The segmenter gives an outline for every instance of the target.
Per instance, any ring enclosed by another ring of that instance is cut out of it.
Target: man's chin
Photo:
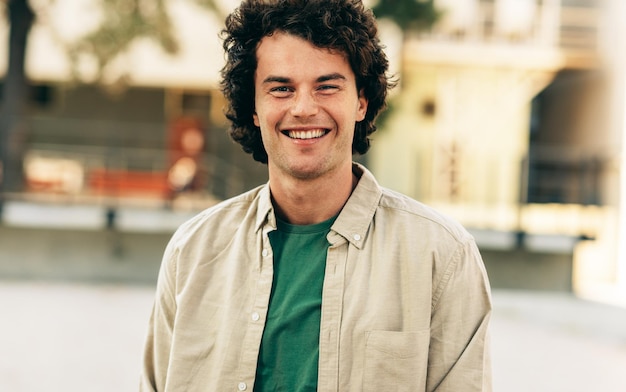
[[[317,161],[315,162],[300,162],[296,164],[290,165],[287,170],[287,174],[294,178],[301,180],[314,180],[321,177],[329,171]]]

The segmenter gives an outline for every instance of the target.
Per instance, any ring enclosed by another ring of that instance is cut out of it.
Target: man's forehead
[[[255,55],[256,59],[255,79],[262,67],[263,79],[270,73],[277,77],[288,77],[287,73],[303,74],[307,71],[319,71],[319,75],[314,75],[315,78],[338,79],[346,80],[357,77],[345,53],[337,49],[317,46],[312,42],[299,36],[280,31],[262,37],[257,46]],[[336,60],[329,59],[329,55],[335,57]],[[301,61],[308,61],[304,66]]]
[[[316,49],[323,51],[326,51],[331,54],[342,55],[348,62],[349,60],[348,55],[345,50],[339,48],[327,46],[321,46],[317,44],[312,40],[297,34],[282,30],[275,30],[267,34],[262,37],[257,44],[256,49],[256,56],[258,61],[258,50],[262,43],[267,41],[270,39],[275,39],[278,37],[287,37],[294,38],[312,46]]]

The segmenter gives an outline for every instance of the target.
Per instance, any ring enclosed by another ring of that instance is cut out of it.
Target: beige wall
[[[539,89],[550,79],[550,75],[541,71],[507,69],[507,68],[416,65],[404,80],[401,93],[393,98],[391,114],[375,141],[370,165],[383,184],[429,203],[450,202],[483,205],[500,205],[509,206],[517,203],[519,195],[521,162],[528,149],[530,113],[530,101]],[[428,115],[425,108],[429,102],[434,103],[434,113]]]

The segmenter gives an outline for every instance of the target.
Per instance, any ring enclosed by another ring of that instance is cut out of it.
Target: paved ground
[[[153,288],[148,286],[71,284],[31,282],[0,282],[0,307],[2,314],[0,325],[0,391],[18,392],[27,391],[69,392],[136,391],[143,338],[153,296]],[[579,391],[626,392],[626,309],[585,301],[563,294],[495,291],[492,333],[495,390],[506,392],[540,392]]]

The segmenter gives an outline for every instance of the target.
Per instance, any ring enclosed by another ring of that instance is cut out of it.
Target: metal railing
[[[464,170],[463,176],[469,178],[487,177],[494,187],[480,198],[473,197],[470,190],[462,186],[476,186],[469,182],[460,182],[459,199],[438,198],[429,200],[421,195],[414,196],[454,216],[469,227],[512,232],[544,232],[595,237],[602,229],[606,215],[611,213],[611,206],[606,203],[607,193],[612,187],[606,182],[617,181],[616,154],[602,153],[584,153],[576,149],[532,147],[529,155],[516,164],[521,165],[519,183],[520,199],[505,202],[497,198],[502,188],[512,186],[510,171],[494,172],[489,168],[503,165],[485,165],[469,164],[464,160],[464,168],[473,168],[471,173]],[[38,144],[30,146],[25,158],[25,166],[30,184],[30,191],[13,195],[9,198],[32,199],[46,203],[85,203],[102,205],[113,208],[127,204],[156,208],[171,207],[172,194],[163,192],[166,186],[166,173],[169,164],[167,151],[156,149],[126,148],[107,149],[102,147]],[[245,191],[266,179],[258,178],[254,184],[246,170],[212,154],[206,154],[200,164],[204,176],[201,188],[193,191],[198,201],[195,205],[201,208],[205,205]],[[115,175],[129,175],[121,179],[115,176],[118,185],[104,190],[95,179],[104,170]],[[484,157],[470,158],[484,162]]]
[[[527,193],[522,201],[529,203],[552,203],[590,205],[600,205],[605,204],[606,199],[602,191],[602,182],[613,166],[613,159],[603,154],[584,154],[571,151],[556,153],[553,149],[532,151],[526,158],[523,163],[522,177],[527,184]]]
[[[24,158],[25,192],[12,197],[27,197],[34,194],[41,196],[48,195],[56,199],[64,195],[74,200],[80,199],[101,201],[114,200],[116,204],[127,198],[168,199],[176,196],[176,191],[169,189],[167,174],[171,164],[170,155],[167,150],[132,147],[119,147],[111,148],[99,146],[52,144],[30,144]],[[225,198],[243,192],[253,180],[248,177],[244,169],[213,154],[205,153],[198,163],[198,187],[184,193],[195,193],[199,198],[203,195],[212,200]]]

